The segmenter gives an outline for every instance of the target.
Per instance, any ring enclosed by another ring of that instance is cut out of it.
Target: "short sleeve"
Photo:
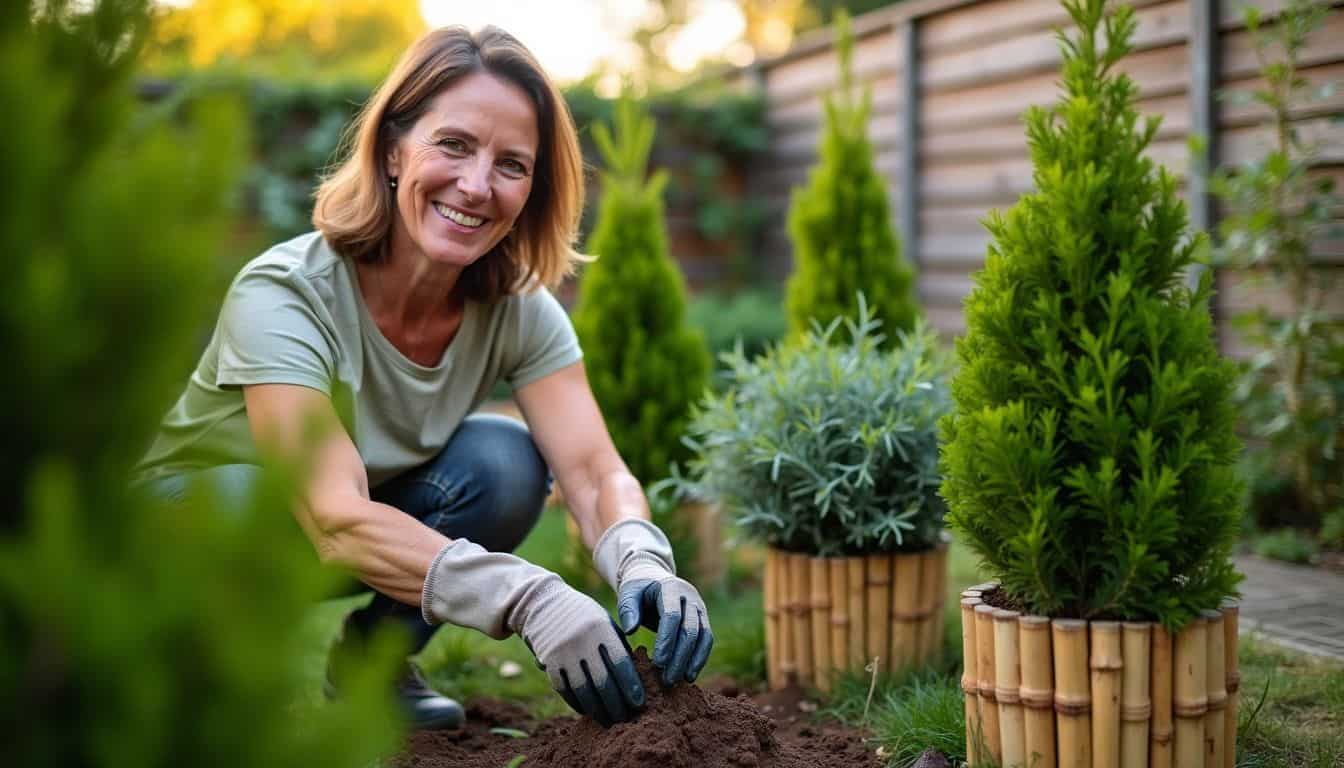
[[[522,297],[522,308],[520,320],[520,350],[515,359],[518,363],[504,375],[506,380],[515,390],[581,360],[582,354],[576,333],[566,312],[550,292],[543,288]]]
[[[335,341],[318,316],[315,297],[307,295],[287,272],[250,269],[241,274],[228,291],[220,316],[217,385],[222,387],[258,384],[292,384],[305,386],[331,394],[335,368]]]

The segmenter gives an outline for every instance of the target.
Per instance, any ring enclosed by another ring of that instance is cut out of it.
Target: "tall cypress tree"
[[[867,135],[872,93],[867,88],[856,101],[852,79],[853,39],[847,15],[841,13],[837,21],[837,48],[840,59],[840,89],[826,98],[824,128],[819,149],[821,157],[806,186],[793,191],[787,227],[794,248],[795,270],[788,283],[786,300],[791,334],[796,336],[807,330],[813,320],[825,326],[838,316],[855,316],[858,310],[857,293],[863,291],[875,318],[880,321],[888,346],[895,342],[896,332],[912,329],[918,310],[913,292],[913,270],[904,258],[890,215],[885,181],[875,167],[872,145]]]
[[[1189,237],[1187,215],[1170,174],[1142,155],[1159,127],[1152,118],[1139,127],[1135,84],[1115,67],[1128,50],[1135,23],[1131,7],[1105,12],[1105,0],[1064,0],[1078,30],[1076,36],[1058,35],[1064,57],[1061,100],[1051,109],[1031,108],[1025,117],[1037,190],[986,223],[994,239],[966,307],[968,331],[956,344],[961,368],[953,383],[954,412],[944,420],[943,485],[951,523],[1005,589],[1033,613],[1086,618],[1156,619],[1175,629],[1233,592],[1238,579],[1228,559],[1238,525],[1240,488],[1233,467],[1239,451],[1230,399],[1235,369],[1216,350],[1208,306],[1211,291],[1208,271],[1192,290],[1185,280],[1201,237]]]
[[[702,334],[687,325],[685,286],[677,265],[668,255],[662,197],[666,176],[661,172],[648,179],[647,166],[654,135],[654,122],[630,97],[623,97],[615,108],[614,131],[601,124],[594,125],[594,137],[605,162],[602,195],[596,225],[587,247],[599,259],[585,269],[573,320],[585,353],[588,376],[618,451],[638,479],[647,482],[666,477],[671,463],[681,461],[687,453],[681,441],[691,404],[706,387],[710,361]]]

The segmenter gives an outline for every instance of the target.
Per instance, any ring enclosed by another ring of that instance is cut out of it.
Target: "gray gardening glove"
[[[431,563],[422,594],[422,616],[432,625],[446,622],[477,629],[500,640],[512,633],[521,635],[542,669],[546,671],[554,688],[578,714],[590,716],[604,726],[631,719],[645,703],[645,695],[627,642],[598,603],[565,584],[557,575],[510,554],[489,552],[468,540],[458,539],[445,546]]]
[[[621,629],[628,635],[642,625],[656,632],[651,662],[662,670],[662,682],[669,686],[683,680],[693,682],[706,664],[713,645],[713,638],[704,601],[693,585],[676,576],[671,547],[662,531],[647,520],[627,519],[614,524],[601,537],[594,549],[595,567],[617,593],[618,615]]]

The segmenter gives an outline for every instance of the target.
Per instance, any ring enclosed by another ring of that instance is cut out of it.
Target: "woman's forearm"
[[[363,582],[379,592],[408,605],[420,607],[422,590],[428,569],[433,559],[452,540],[393,507],[358,496],[346,496],[342,499],[325,499],[324,505],[339,504],[344,508],[340,514],[325,513],[313,517],[337,522],[324,527],[314,541],[323,562],[348,568]]]
[[[579,526],[585,545],[591,550],[605,531],[619,520],[631,518],[650,520],[650,514],[644,492],[638,481],[623,467],[605,473],[578,493],[573,500],[567,495],[566,500]]]

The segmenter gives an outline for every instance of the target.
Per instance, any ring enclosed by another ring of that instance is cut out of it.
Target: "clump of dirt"
[[[636,662],[646,689],[647,705],[635,721],[604,728],[590,719],[559,718],[533,724],[521,708],[497,702],[478,703],[468,708],[468,728],[453,732],[420,732],[413,735],[406,751],[389,763],[395,768],[496,768],[523,754],[526,768],[758,768],[880,768],[881,761],[861,733],[834,725],[819,725],[793,711],[774,706],[769,716],[743,693],[731,698],[684,683],[664,690],[644,648],[636,650]],[[527,732],[530,738],[516,739],[497,731],[501,726]]]

